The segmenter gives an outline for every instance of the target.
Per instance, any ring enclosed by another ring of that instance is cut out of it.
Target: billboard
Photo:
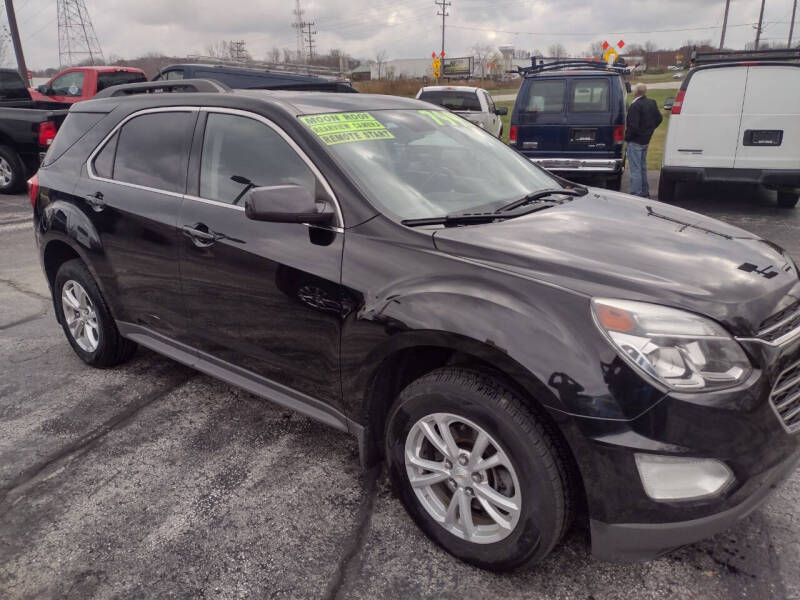
[[[442,64],[442,74],[446,77],[458,77],[462,76],[467,77],[471,75],[472,71],[472,57],[463,57],[461,58],[444,58]]]

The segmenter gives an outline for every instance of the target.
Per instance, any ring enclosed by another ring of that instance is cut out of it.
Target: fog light
[[[642,483],[647,495],[654,500],[679,500],[698,499],[716,494],[733,480],[733,473],[727,465],[720,461],[713,459],[691,458],[636,453],[635,458]]]

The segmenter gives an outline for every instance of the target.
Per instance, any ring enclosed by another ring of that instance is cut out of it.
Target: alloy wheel
[[[0,157],[0,184],[4,187],[9,186],[13,178],[13,173],[10,165],[8,161],[4,158]]]
[[[421,505],[447,531],[466,541],[482,544],[496,543],[511,534],[519,520],[522,504],[519,481],[511,460],[498,442],[482,428],[470,420],[448,413],[435,413],[420,419],[410,430],[405,443],[405,463],[408,479]]]
[[[67,280],[62,287],[62,309],[70,334],[78,346],[83,350],[90,353],[98,349],[100,338],[100,330],[95,308],[84,287],[79,283],[73,280]]]

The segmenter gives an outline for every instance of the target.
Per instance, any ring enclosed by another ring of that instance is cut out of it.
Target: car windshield
[[[497,139],[464,119],[446,111],[436,110],[378,110],[369,112],[335,113],[300,116],[300,120],[315,133],[337,161],[375,205],[399,220],[433,217],[476,209],[493,210],[542,189],[561,187],[557,180]]]

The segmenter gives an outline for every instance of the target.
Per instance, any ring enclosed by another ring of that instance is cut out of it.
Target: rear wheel
[[[428,374],[404,388],[390,414],[386,432],[386,456],[393,485],[409,514],[430,538],[456,557],[482,568],[501,571],[532,565],[542,560],[560,540],[571,519],[572,505],[564,462],[546,428],[514,392],[488,374],[449,366]]]
[[[0,193],[5,194],[13,194],[23,189],[25,184],[25,168],[17,152],[7,146],[0,146]]]
[[[662,172],[659,179],[658,200],[662,202],[669,203],[673,202],[675,197],[675,191],[676,183],[674,179]]]
[[[777,197],[778,205],[783,208],[794,208],[798,201],[798,194],[793,192],[779,191]]]
[[[63,263],[57,272],[53,288],[55,304],[65,335],[76,354],[87,364],[97,367],[111,367],[130,359],[137,347],[134,342],[121,337],[96,283],[84,263],[77,258]]]

